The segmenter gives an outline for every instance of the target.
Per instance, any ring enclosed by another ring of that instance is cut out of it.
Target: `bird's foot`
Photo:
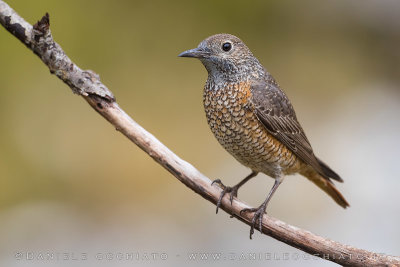
[[[224,196],[226,193],[230,193],[230,201],[232,206],[233,198],[233,197],[237,197],[238,188],[239,188],[238,186],[234,186],[232,187],[226,186],[222,183],[220,179],[217,179],[213,181],[211,185],[212,185],[215,183],[219,185],[222,189],[222,191],[218,200],[216,209],[216,213],[218,213],[219,207],[221,206],[222,200]]]
[[[254,212],[254,213],[251,225],[250,234],[250,239],[252,239],[252,235],[254,234],[254,230],[258,220],[258,228],[261,233],[262,233],[262,223],[263,215],[266,214],[266,203],[264,203],[257,208],[246,208],[240,211],[240,215],[242,215],[242,213],[250,212]]]

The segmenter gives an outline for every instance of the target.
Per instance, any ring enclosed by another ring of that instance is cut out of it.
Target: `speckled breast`
[[[255,114],[250,100],[251,96],[250,83],[241,82],[243,83],[231,84],[215,89],[207,83],[204,90],[203,101],[208,123],[214,135],[222,146],[241,163],[255,171],[262,172],[272,177],[277,177],[282,174],[288,174],[296,172],[299,170],[301,163],[294,154],[270,134],[257,118]]]

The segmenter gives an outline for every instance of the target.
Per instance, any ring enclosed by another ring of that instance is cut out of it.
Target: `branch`
[[[204,198],[215,204],[221,192],[219,187],[211,186],[211,181],[190,164],[177,156],[152,135],[138,124],[118,106],[112,93],[100,80],[99,76],[88,70],[84,71],[71,61],[58,44],[53,40],[50,30],[49,14],[47,14],[33,26],[28,23],[3,1],[0,0],[0,22],[10,33],[16,37],[37,55],[48,67],[51,73],[56,75],[72,89],[73,93],[80,95],[102,116],[107,120],[119,131],[144,151],[185,185]],[[315,256],[348,266],[400,266],[400,257],[375,253],[345,245],[319,236],[276,219],[269,216],[263,216],[262,227],[262,232],[278,240]],[[236,198],[231,206],[228,197],[223,197],[221,208],[229,214],[247,224],[251,224],[252,214],[246,213],[240,214],[240,210],[250,207]]]

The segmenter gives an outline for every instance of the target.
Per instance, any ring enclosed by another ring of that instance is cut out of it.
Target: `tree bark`
[[[0,24],[36,54],[48,67],[51,73],[56,75],[71,88],[74,93],[82,96],[90,105],[94,109],[124,135],[144,151],[180,181],[199,195],[215,204],[218,200],[221,190],[218,186],[211,186],[211,181],[190,164],[180,158],[137,123],[119,107],[112,93],[100,80],[99,76],[90,70],[83,70],[73,63],[57,43],[53,39],[50,29],[49,15],[47,14],[33,26],[28,23],[3,1],[0,0]],[[310,232],[296,227],[269,216],[264,216],[262,223],[262,232],[278,240],[315,256],[347,266],[400,266],[400,257],[371,252],[346,245],[321,237]],[[249,225],[251,225],[252,213],[239,214],[241,210],[250,206],[235,198],[231,206],[228,195],[222,199],[222,209],[232,216]]]

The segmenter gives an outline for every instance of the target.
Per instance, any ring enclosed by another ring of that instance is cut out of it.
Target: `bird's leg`
[[[275,178],[274,184],[267,197],[265,201],[257,208],[246,208],[240,211],[240,214],[247,212],[254,212],[252,223],[250,231],[250,239],[252,239],[252,235],[254,234],[254,229],[258,219],[260,233],[261,232],[262,234],[262,220],[263,216],[266,212],[266,209],[268,204],[274,193],[279,186],[282,182],[283,180],[283,176],[279,176],[281,177]]]
[[[253,171],[241,181],[239,183],[232,187],[226,186],[222,183],[220,179],[217,179],[213,181],[211,185],[212,185],[215,183],[219,184],[222,188],[223,189],[218,200],[216,209],[216,213],[218,213],[219,208],[221,205],[222,200],[224,196],[226,193],[230,193],[230,201],[232,206],[233,198],[233,197],[237,197],[238,189],[248,181],[252,178],[256,176],[259,173],[254,171]]]

